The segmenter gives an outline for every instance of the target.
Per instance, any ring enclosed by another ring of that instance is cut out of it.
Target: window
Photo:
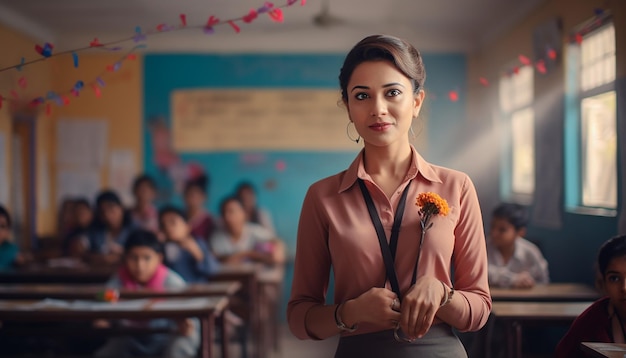
[[[533,80],[534,72],[532,66],[524,66],[510,76],[503,76],[500,81],[499,93],[500,97],[500,106],[508,133],[505,154],[503,158],[502,193],[505,198],[521,201],[528,201],[534,192],[535,180],[535,155],[533,97]]]
[[[570,45],[569,68],[571,82],[568,86],[568,94],[571,98],[570,103],[566,100],[567,111],[566,116],[566,156],[574,157],[566,160],[566,204],[570,209],[585,208],[596,208],[614,210],[617,206],[617,130],[615,81],[616,77],[615,32],[613,24],[605,21],[601,26],[585,30],[581,42]]]

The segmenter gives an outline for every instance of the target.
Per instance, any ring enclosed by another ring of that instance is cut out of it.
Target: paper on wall
[[[57,164],[67,167],[78,168],[101,168],[104,164],[107,147],[107,139],[108,123],[103,120],[60,120],[57,124]]]
[[[132,151],[127,149],[116,149],[109,152],[109,186],[119,194],[124,204],[128,206],[132,205],[133,201],[131,186],[137,171],[134,155]]]
[[[56,188],[57,198],[57,203],[60,204],[63,199],[73,197],[86,197],[89,201],[93,201],[96,195],[101,188],[100,175],[99,171],[84,169],[74,169],[70,170],[59,170],[57,173],[57,184]]]

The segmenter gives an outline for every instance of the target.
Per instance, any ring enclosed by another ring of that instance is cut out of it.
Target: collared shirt
[[[210,245],[213,252],[218,257],[231,255],[242,252],[255,250],[259,249],[260,245],[273,239],[274,235],[272,232],[257,224],[247,222],[245,225],[240,238],[235,241],[225,228],[221,227],[215,231],[210,240]]]
[[[537,284],[545,284],[549,283],[548,265],[546,261],[537,246],[523,238],[519,237],[515,240],[515,246],[513,255],[506,264],[502,255],[498,249],[488,239],[487,250],[489,266],[489,283],[494,286],[503,287],[508,287],[512,286],[518,275],[523,272],[528,272]]]
[[[409,290],[421,234],[419,210],[415,204],[418,193],[435,192],[447,201],[451,212],[445,217],[438,216],[431,219],[432,226],[426,233],[418,270],[418,277],[430,275],[451,286],[453,281],[457,294],[465,298],[465,304],[455,309],[458,320],[451,324],[461,330],[477,330],[486,323],[491,307],[491,301],[488,284],[488,267],[481,213],[474,186],[466,174],[427,163],[412,147],[412,162],[403,182],[389,200],[365,170],[361,153],[347,170],[313,184],[305,197],[299,223],[295,265],[291,296],[288,306],[288,319],[291,330],[299,338],[312,338],[305,327],[305,316],[311,307],[325,303],[331,265],[334,271],[335,287],[334,303],[340,303],[355,298],[373,287],[390,286],[386,281],[385,270],[378,239],[357,181],[358,177],[364,180],[375,204],[388,240],[393,222],[396,208],[405,187],[411,182],[399,236],[395,264],[401,291],[404,295]],[[362,324],[354,334],[381,331],[383,327]],[[449,276],[454,266],[454,280]]]

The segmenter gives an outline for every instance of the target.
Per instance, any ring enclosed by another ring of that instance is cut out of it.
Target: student
[[[284,246],[281,241],[276,239],[273,233],[259,225],[248,222],[242,202],[237,197],[233,196],[223,200],[220,207],[222,218],[222,226],[218,228],[209,241],[212,250],[219,260],[227,264],[237,264],[247,262],[259,262],[269,264],[279,264],[284,262],[285,251]]]
[[[504,203],[493,210],[490,234],[487,244],[487,251],[489,266],[489,281],[490,285],[498,287],[530,288],[537,284],[545,284],[549,283],[548,265],[537,246],[522,237],[525,235],[528,221],[527,213],[521,205]]]
[[[258,206],[256,191],[252,183],[247,182],[243,182],[238,185],[236,192],[236,196],[242,201],[249,222],[260,225],[264,227],[271,232],[275,233],[274,225],[273,225],[271,217],[268,211]]]
[[[171,289],[179,289],[185,287],[185,281],[177,274],[163,265],[163,247],[154,233],[146,230],[137,229],[132,231],[124,245],[124,257],[123,264],[116,275],[107,283],[107,287],[135,290],[144,289],[158,290]],[[200,341],[199,323],[195,320],[189,319],[176,323],[171,320],[163,319],[155,319],[147,322],[126,322],[136,326],[142,324],[154,329],[173,329],[175,333],[164,333],[136,336],[129,336],[112,338],[101,348],[96,352],[95,357],[159,356],[164,357],[195,357]]]
[[[136,178],[133,183],[132,190],[135,200],[135,204],[131,211],[132,218],[135,226],[157,233],[159,229],[158,216],[158,212],[154,204],[154,200],[156,199],[157,191],[156,183],[153,178],[145,174]]]
[[[88,248],[91,253],[91,259],[97,262],[102,262],[110,264],[118,262],[123,254],[123,249],[126,239],[134,227],[130,215],[123,205],[118,195],[114,192],[109,190],[105,190],[98,195],[96,199],[96,212],[94,226],[90,229],[89,234]]]
[[[19,253],[19,248],[11,239],[11,232],[12,224],[10,214],[4,207],[0,205],[0,269],[7,269],[21,263],[23,259]]]
[[[626,294],[626,234],[609,239],[601,246],[597,258],[597,267],[600,278],[599,283],[602,290],[606,296],[596,301],[579,316],[572,324],[569,330],[559,343],[554,354],[556,358],[579,358],[587,357],[581,349],[581,342],[626,343],[626,302],[624,298]]]
[[[187,218],[192,230],[191,232],[194,237],[208,240],[212,234],[215,227],[215,223],[211,214],[206,210],[204,206],[207,199],[208,176],[203,175],[199,177],[188,181],[185,185],[183,193]]]
[[[208,276],[215,273],[219,267],[219,263],[209,250],[205,241],[196,239],[191,235],[191,229],[186,220],[185,214],[177,208],[172,206],[168,206],[161,209],[159,213],[159,223],[166,239],[164,261],[167,266],[179,274],[188,282],[207,282]]]
[[[73,200],[73,215],[74,229],[64,238],[63,247],[64,255],[72,257],[79,257],[83,255],[87,246],[88,248],[88,233],[90,228],[93,223],[94,217],[93,211],[89,202],[86,198],[81,197]]]
[[[57,237],[59,240],[63,240],[69,236],[74,230],[76,226],[74,211],[75,199],[71,198],[64,198],[60,205],[58,210],[57,221]]]

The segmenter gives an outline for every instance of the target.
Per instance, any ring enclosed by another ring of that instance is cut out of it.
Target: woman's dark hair
[[[599,252],[597,258],[597,264],[599,272],[603,278],[608,266],[611,261],[615,258],[622,257],[626,257],[626,235],[622,235],[611,238],[607,241],[600,247]]]
[[[142,174],[134,179],[132,186],[132,190],[134,194],[142,184],[146,184],[148,185],[155,191],[157,190],[157,186],[155,180],[150,176],[146,174]]]
[[[167,214],[174,214],[180,217],[185,221],[187,222],[188,218],[185,212],[179,208],[175,206],[171,205],[166,205],[159,210],[159,215],[158,213],[160,227],[163,227],[163,217]]]
[[[384,60],[389,61],[394,64],[397,69],[410,79],[413,85],[413,91],[416,93],[423,88],[426,76],[423,60],[418,50],[409,43],[399,38],[386,35],[373,35],[363,39],[353,47],[347,55],[345,59],[339,75],[339,82],[344,103],[348,101],[348,91],[347,87],[353,72],[356,67],[363,62]]]
[[[107,203],[111,203],[117,205],[121,207],[123,211],[123,219],[122,226],[125,227],[132,225],[132,218],[129,211],[125,208],[120,198],[114,191],[110,190],[104,190],[99,193],[96,198],[96,207],[95,212],[94,225],[96,228],[103,229],[107,226],[105,224],[101,218],[101,205]]]
[[[186,194],[190,189],[195,188],[199,189],[202,193],[206,195],[207,193],[207,188],[210,184],[210,180],[208,176],[204,174],[189,180],[185,183],[184,190],[184,194]]]
[[[12,226],[12,225],[11,217],[8,211],[4,206],[0,205],[0,217],[5,217],[5,219],[9,228],[13,227]]]
[[[226,206],[230,203],[234,202],[238,203],[243,209],[243,203],[239,197],[235,196],[228,196],[221,201],[220,206],[220,213],[223,218],[225,211]]]
[[[160,254],[164,254],[163,244],[159,240],[154,232],[143,229],[135,229],[128,236],[124,246],[125,253],[128,253],[132,248],[139,247],[148,247],[152,249],[156,252]]]
[[[500,218],[505,220],[515,227],[516,231],[527,227],[529,220],[527,212],[525,208],[519,204],[503,203],[494,209],[492,216],[494,218]]]

